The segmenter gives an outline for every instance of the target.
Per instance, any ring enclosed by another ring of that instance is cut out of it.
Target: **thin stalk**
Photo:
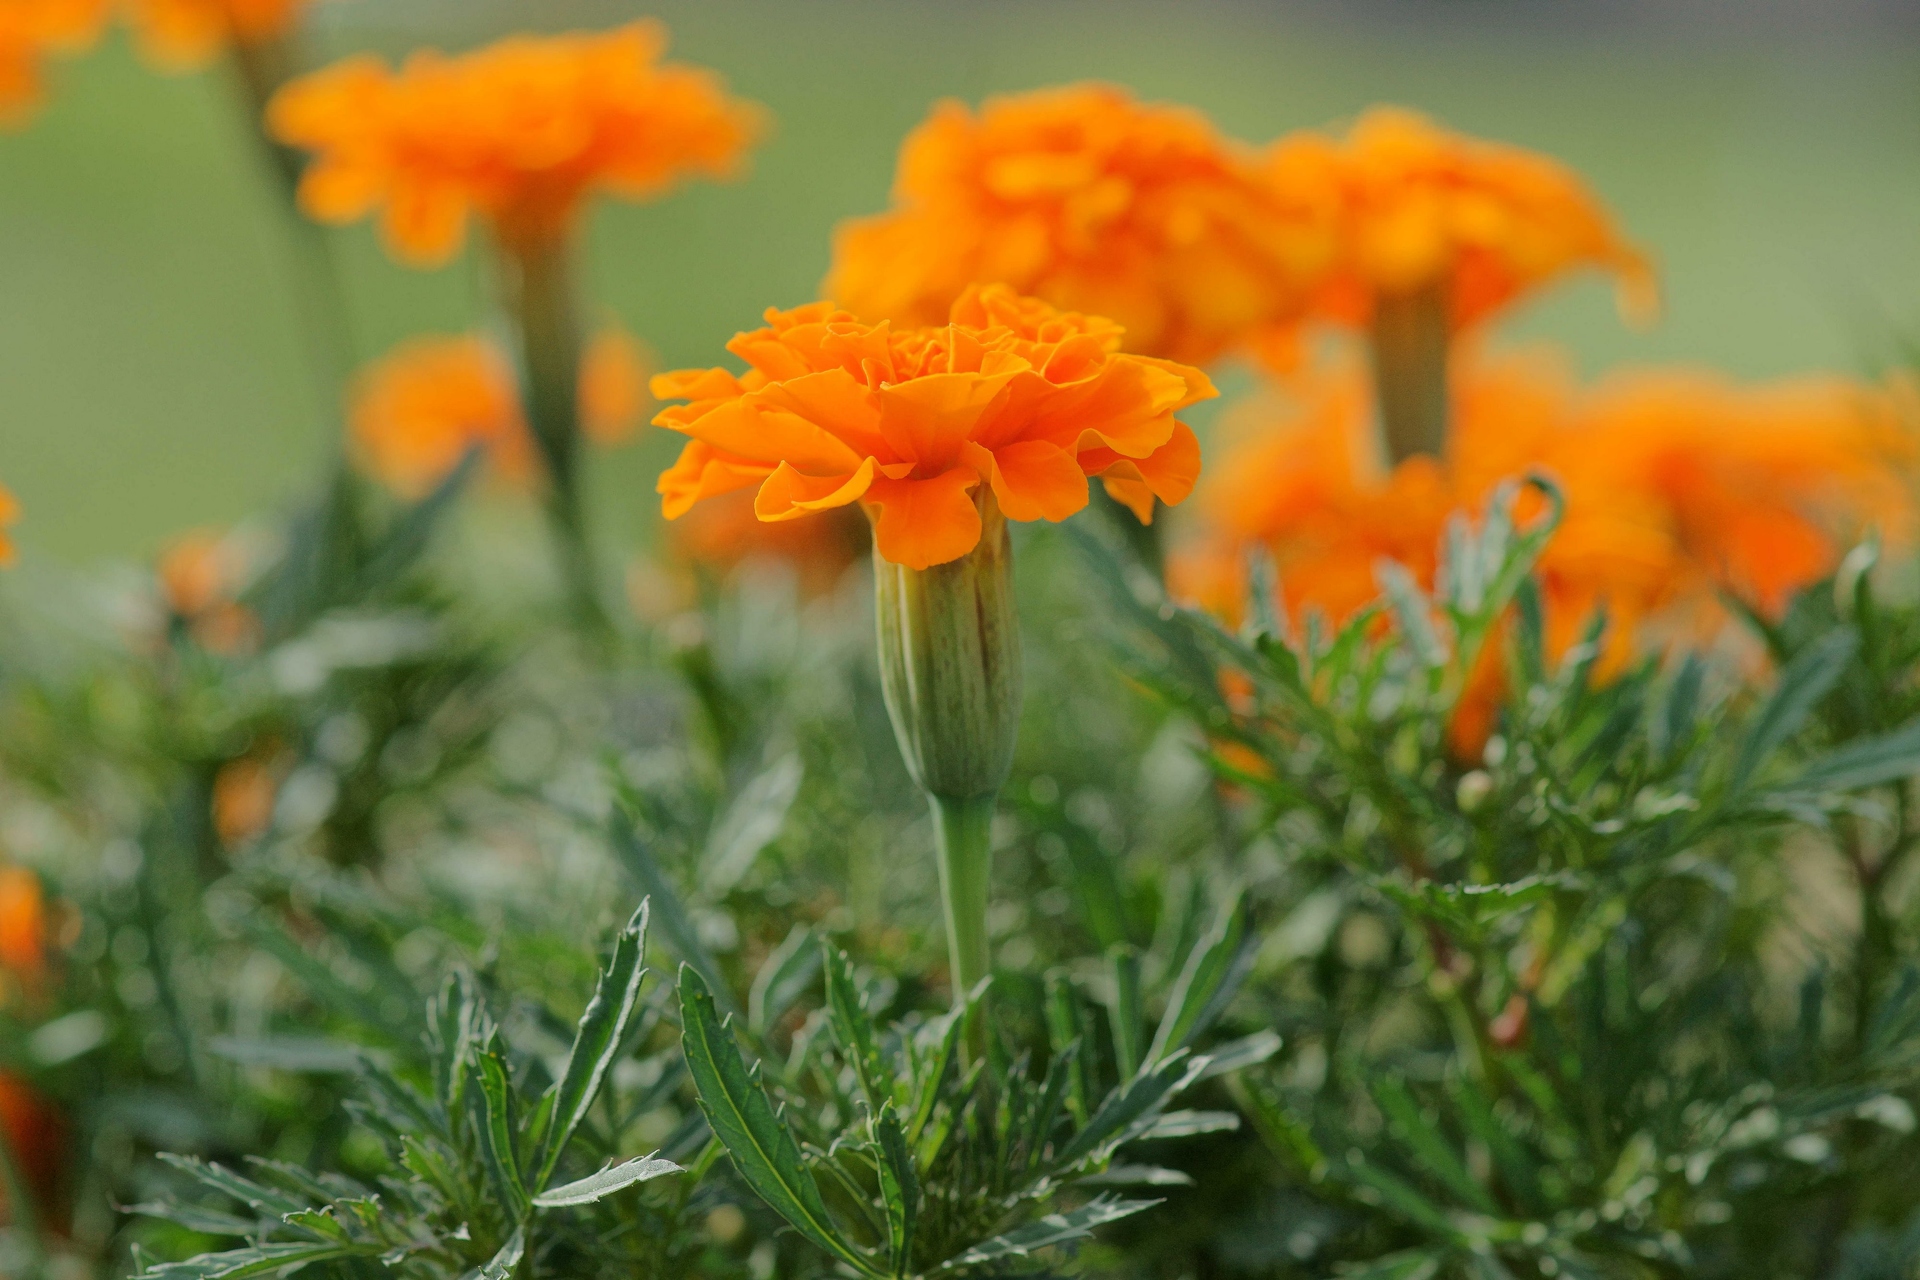
[[[936,850],[947,928],[954,1000],[958,1006],[991,970],[987,919],[992,855],[990,831],[997,797],[992,794],[960,798],[929,795],[936,836]],[[976,1052],[985,1049],[985,1024],[976,1019],[968,1034]]]
[[[1445,288],[1437,283],[1404,294],[1381,294],[1375,301],[1370,335],[1376,396],[1382,442],[1388,463],[1395,466],[1416,455],[1441,457],[1446,444],[1448,408],[1449,300]]]
[[[546,505],[563,579],[578,621],[593,633],[609,634],[612,625],[600,598],[596,569],[588,539],[580,474],[579,373],[584,344],[570,240],[563,236],[500,245],[495,255],[501,314],[516,365],[523,414],[545,464],[549,484]]]

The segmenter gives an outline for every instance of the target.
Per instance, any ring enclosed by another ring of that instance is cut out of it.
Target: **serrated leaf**
[[[1053,1162],[1056,1168],[1072,1168],[1121,1140],[1127,1132],[1156,1113],[1175,1094],[1192,1082],[1206,1065],[1204,1060],[1195,1061],[1182,1049],[1144,1069],[1141,1074],[1109,1094],[1082,1129],[1066,1145]]]
[[[534,1198],[532,1204],[542,1208],[564,1207],[591,1203],[631,1185],[685,1170],[673,1161],[651,1157],[639,1157],[617,1165],[613,1165],[585,1178],[549,1190]]]
[[[289,1243],[260,1245],[214,1254],[204,1254],[185,1261],[161,1265],[141,1273],[151,1280],[238,1280],[308,1265],[312,1263],[363,1254],[367,1250],[334,1243]]]
[[[532,1186],[545,1189],[564,1151],[597,1098],[605,1076],[621,1046],[645,977],[644,956],[650,904],[645,899],[616,938],[608,963],[599,976],[593,996],[580,1019],[565,1068],[553,1094],[553,1120],[533,1165]]]
[[[887,1102],[873,1119],[871,1125],[881,1197],[887,1216],[891,1270],[896,1278],[911,1275],[911,1257],[921,1198],[921,1190],[912,1155],[892,1103]]]
[[[1047,1215],[1030,1224],[975,1245],[943,1263],[936,1270],[945,1271],[1027,1256],[1039,1249],[1088,1237],[1098,1227],[1127,1217],[1162,1202],[1158,1201],[1130,1201],[1101,1196],[1071,1211]]]
[[[893,1094],[892,1082],[881,1061],[874,1043],[872,1024],[852,975],[850,962],[845,953],[823,943],[829,1029],[841,1055],[853,1069],[869,1108],[878,1110]]]
[[[491,1182],[512,1219],[518,1219],[526,1214],[530,1199],[518,1159],[512,1115],[512,1097],[506,1065],[495,1044],[478,1053],[470,1069],[468,1105],[478,1145]]]
[[[479,1270],[478,1280],[505,1280],[515,1272],[525,1251],[525,1226],[517,1229],[491,1260]]]
[[[122,1211],[128,1215],[157,1218],[203,1234],[221,1236],[247,1237],[253,1235],[261,1226],[258,1218],[242,1218],[236,1215],[196,1205],[172,1201],[148,1202],[126,1206]]]
[[[158,1158],[163,1162],[210,1187],[245,1203],[262,1214],[277,1218],[309,1207],[274,1189],[247,1178],[218,1164],[203,1162],[195,1158],[163,1152]]]
[[[1445,666],[1448,658],[1447,647],[1434,624],[1431,602],[1408,570],[1393,560],[1382,559],[1375,562],[1375,578],[1387,599],[1399,631],[1413,657],[1429,670]]]
[[[776,1114],[763,1089],[745,1065],[726,1025],[720,1019],[706,982],[691,964],[682,964],[679,983],[684,1053],[702,1111],[744,1181],[806,1239],[865,1276],[884,1275],[840,1236],[788,1126]]]

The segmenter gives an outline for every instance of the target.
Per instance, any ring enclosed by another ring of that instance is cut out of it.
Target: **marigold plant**
[[[463,56],[418,51],[396,72],[374,56],[357,56],[286,85],[270,104],[270,128],[282,142],[315,153],[300,190],[303,206],[318,220],[345,224],[379,210],[387,244],[400,259],[420,266],[445,262],[460,248],[469,216],[480,214],[503,243],[528,244],[563,237],[584,198],[598,190],[636,201],[656,198],[690,176],[729,177],[764,127],[759,107],[728,95],[714,73],[661,60],[668,38],[661,24],[642,21],[609,33],[513,37]]]
[[[1061,307],[1111,316],[1125,328],[1127,350],[1196,363],[1209,361],[1291,314],[1332,253],[1325,192],[1262,182],[1255,150],[1221,135],[1202,113],[1186,107],[1142,102],[1115,85],[1085,84],[989,99],[976,111],[957,101],[942,102],[901,148],[891,211],[842,225],[825,293],[863,317],[909,325],[937,325],[969,284],[1002,282]]]
[[[51,55],[83,51],[98,38],[107,17],[109,0],[7,0],[0,4],[0,127],[18,127],[29,121],[46,96],[42,63]]]
[[[204,65],[230,46],[258,46],[288,35],[313,0],[125,0],[129,18],[139,37],[143,51],[159,65],[185,70]]]
[[[654,422],[693,438],[657,485],[670,520],[704,498],[757,485],[756,513],[762,521],[790,520],[861,501],[874,520],[879,555],[916,570],[956,560],[973,549],[982,533],[973,490],[987,483],[1007,519],[1061,521],[1087,505],[1089,477],[1097,476],[1147,514],[1153,497],[1174,504],[1187,497],[1199,473],[1198,440],[1174,414],[1215,392],[1203,373],[1171,362],[1120,353],[1121,331],[1108,321],[1055,310],[996,285],[966,290],[945,326],[900,330],[865,322],[827,302],[767,314],[768,327],[735,336],[728,348],[750,366],[741,376],[723,369],[684,370],[655,378],[655,396],[691,402],[664,410]]]
[[[348,426],[354,452],[368,472],[403,497],[420,498],[446,478],[471,449],[481,448],[493,473],[511,484],[529,484],[538,473],[536,448],[524,420],[509,359],[489,340],[476,336],[420,338],[410,341],[364,371],[353,392]],[[617,330],[606,330],[590,345],[582,362],[580,390],[582,429],[589,440],[608,445],[624,442],[637,429],[650,402],[644,387],[649,356],[635,339]]]

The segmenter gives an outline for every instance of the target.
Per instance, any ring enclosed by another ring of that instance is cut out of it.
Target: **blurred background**
[[[1663,270],[1667,314],[1652,330],[1626,330],[1597,279],[1556,291],[1506,325],[1510,338],[1548,331],[1570,342],[1588,372],[1621,362],[1699,360],[1745,377],[1871,365],[1901,330],[1920,326],[1920,4],[1897,0],[1689,0],[1685,3],[1368,2],[771,0],[329,0],[314,16],[325,52],[402,51],[428,38],[466,45],[525,27],[605,26],[650,12],[671,25],[676,55],[713,67],[774,112],[778,129],[742,183],[693,186],[656,207],[601,201],[589,248],[596,302],[651,344],[667,366],[703,361],[764,308],[814,296],[836,220],[883,205],[899,141],[934,101],[1099,77],[1207,110],[1226,131],[1256,142],[1388,100],[1422,109],[1465,131],[1545,150],[1583,172]],[[168,78],[147,71],[120,36],[89,57],[56,64],[52,106],[27,132],[0,136],[0,471],[29,514],[19,537],[29,556],[73,562],[148,552],[185,527],[229,524],[288,494],[337,435],[338,407],[324,402],[303,359],[292,236],[218,73]],[[366,361],[413,333],[464,331],[482,316],[471,265],[417,273],[387,262],[366,225],[335,233],[350,288],[356,359]],[[644,539],[657,515],[651,480],[674,446],[653,434],[595,467],[596,508],[624,540]]]

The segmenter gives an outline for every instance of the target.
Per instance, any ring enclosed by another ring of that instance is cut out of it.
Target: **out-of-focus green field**
[[[825,267],[830,226],[883,203],[898,141],[933,101],[1097,76],[1206,108],[1228,130],[1255,140],[1387,100],[1421,107],[1464,129],[1548,150],[1583,170],[1665,267],[1667,318],[1646,334],[1621,329],[1604,286],[1583,281],[1517,317],[1509,332],[1566,339],[1590,372],[1620,361],[1701,360],[1750,376],[1863,364],[1890,323],[1920,321],[1920,47],[1911,31],[1861,30],[1820,39],[1555,27],[1506,4],[1435,5],[1418,29],[1332,24],[1254,3],[966,3],[899,0],[675,0],[650,6],[558,0],[334,0],[317,14],[326,49],[462,46],[520,26],[602,25],[646,11],[670,22],[678,55],[716,67],[778,117],[778,131],[741,184],[697,187],[654,207],[602,206],[590,242],[597,299],[673,363],[713,361],[724,338],[770,305],[808,299]],[[27,133],[0,138],[0,476],[28,509],[19,537],[31,553],[74,560],[149,550],[181,527],[231,522],[288,493],[306,477],[337,429],[304,364],[285,225],[220,74],[168,79],[146,71],[118,39],[89,58],[57,67],[55,104]],[[385,263],[364,227],[340,233],[362,359],[417,331],[462,329],[478,318],[478,283],[471,264],[423,274]],[[595,484],[604,517],[632,535],[652,521],[651,475],[670,450],[657,438],[601,465]]]

